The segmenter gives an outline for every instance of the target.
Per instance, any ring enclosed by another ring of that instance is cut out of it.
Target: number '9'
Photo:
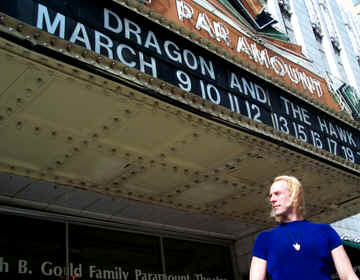
[[[178,86],[182,89],[188,92],[192,91],[191,90],[191,80],[190,78],[185,72],[178,70],[176,73],[178,79],[180,83],[178,83]]]

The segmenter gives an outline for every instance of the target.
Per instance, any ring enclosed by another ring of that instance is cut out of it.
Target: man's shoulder
[[[274,228],[268,229],[263,231],[258,234],[259,237],[268,237],[275,233],[279,230],[279,226],[275,226]]]
[[[308,226],[311,226],[305,231],[311,236],[326,239],[329,245],[331,250],[337,247],[342,244],[341,238],[334,228],[331,225],[323,223],[317,223],[309,222]]]
[[[310,229],[321,231],[326,231],[333,230],[331,226],[329,224],[321,223],[317,223],[309,221],[306,220],[305,223],[306,223],[306,227],[308,227]]]
[[[261,244],[266,244],[271,241],[274,235],[275,229],[276,228],[271,228],[273,229],[268,229],[261,232],[257,234],[256,239],[256,243]]]

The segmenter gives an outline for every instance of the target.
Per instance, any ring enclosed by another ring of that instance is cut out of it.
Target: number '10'
[[[204,81],[200,80],[201,94],[203,99],[207,99],[216,104],[220,104],[221,102],[221,97],[219,91],[214,85],[210,84],[205,85]],[[176,73],[177,78],[179,82],[178,86],[185,91],[190,92],[192,89],[192,84],[189,75],[182,71],[178,70]]]

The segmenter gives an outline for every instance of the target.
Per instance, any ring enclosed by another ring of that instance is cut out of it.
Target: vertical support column
[[[159,242],[160,240],[160,247],[161,259],[164,276],[165,275],[167,274],[165,260],[165,255],[163,242],[163,238],[161,235]]]
[[[69,257],[69,234],[68,236],[69,230],[69,224],[67,221],[65,224],[65,238],[66,254],[66,280],[69,280],[70,278],[70,274]]]
[[[236,265],[240,275],[240,279],[242,280],[249,279],[249,275],[250,263],[252,254],[252,250],[255,239],[257,235],[258,234],[252,234],[241,238],[235,242]]]

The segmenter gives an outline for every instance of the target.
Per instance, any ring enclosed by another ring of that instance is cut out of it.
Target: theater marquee
[[[198,3],[202,1],[182,0],[172,0],[170,1],[158,0],[151,3],[150,8],[170,19],[218,45],[227,51],[260,69],[268,74],[281,80],[287,83],[289,87],[300,90],[334,109],[339,110],[328,90],[325,80],[304,68],[300,65],[294,63],[283,56],[266,47],[258,40],[254,40],[254,35],[238,25],[230,13],[221,16],[217,16],[213,13],[214,7],[209,4],[202,7]],[[288,43],[285,48],[290,48],[296,53],[301,53],[301,47]],[[283,45],[285,42],[277,42],[278,46]],[[247,8],[243,5],[243,9]],[[252,17],[256,17],[253,13]],[[233,20],[231,25],[231,18]]]
[[[360,164],[360,137],[356,129],[332,117],[259,77],[248,72],[195,44],[177,35],[172,31],[161,26],[110,1],[93,1],[77,0],[71,1],[71,6],[64,5],[64,1],[56,0],[47,1],[17,0],[1,1],[0,11],[54,35],[129,66],[169,83],[237,113],[272,127],[316,147],[342,157],[353,163]],[[253,61],[262,58],[257,63],[290,81],[296,85],[300,85],[310,93],[322,98],[325,94],[322,80],[272,52],[258,45],[245,36],[238,34],[236,41],[226,39],[224,26],[219,25],[220,39],[226,43],[236,43],[233,51],[243,55],[247,50],[260,55],[251,57]],[[189,19],[184,15],[184,22]]]

